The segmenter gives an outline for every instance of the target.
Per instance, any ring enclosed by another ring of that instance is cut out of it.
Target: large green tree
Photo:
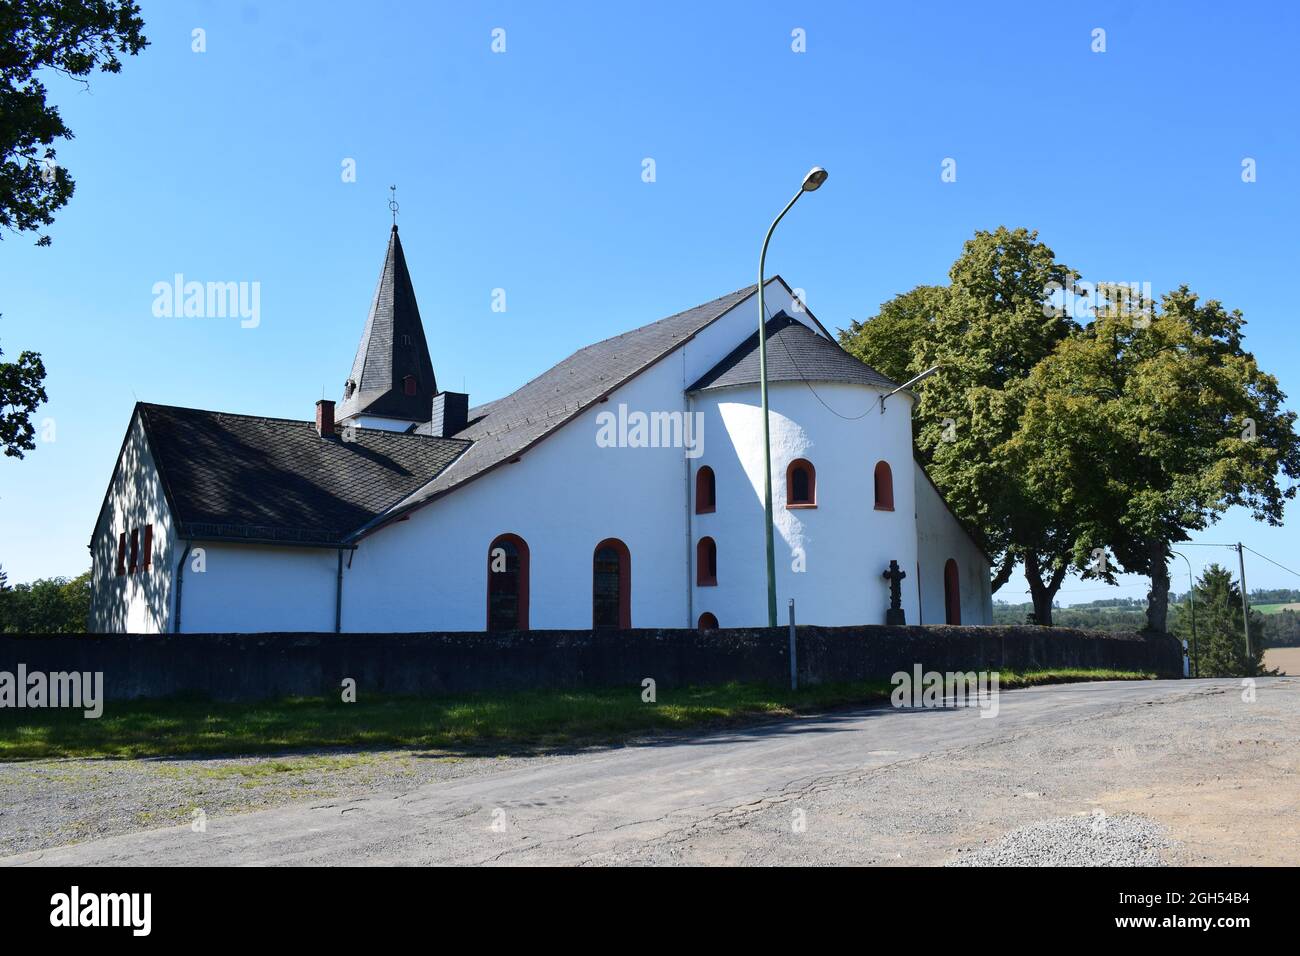
[[[976,232],[950,270],[948,287],[919,287],[884,304],[878,315],[843,332],[841,344],[868,363],[900,381],[937,364],[938,371],[916,387],[920,397],[914,417],[917,453],[957,516],[981,532],[983,545],[996,562],[992,589],[998,590],[1022,561],[1040,624],[1051,624],[1052,600],[1069,570],[1073,544],[1067,515],[1032,483],[1024,481],[1006,447],[1017,431],[1026,399],[1025,383],[1032,369],[1079,328],[1062,310],[1051,308],[1051,289],[1073,289],[1077,277],[1031,230],[1002,228]]]
[[[1259,520],[1280,525],[1285,502],[1296,494],[1294,480],[1300,477],[1300,445],[1294,428],[1296,414],[1283,409],[1285,398],[1274,377],[1262,371],[1243,343],[1244,317],[1212,300],[1203,302],[1185,286],[1164,296],[1159,304],[1137,301],[1111,290],[1086,330],[1065,340],[1031,373],[1023,420],[1014,444],[1016,465],[1040,492],[1059,501],[1071,516],[1074,560],[1081,561],[1104,549],[1127,571],[1150,576],[1147,628],[1166,630],[1169,588],[1168,566],[1171,546],[1213,523],[1229,506],[1244,506]]]

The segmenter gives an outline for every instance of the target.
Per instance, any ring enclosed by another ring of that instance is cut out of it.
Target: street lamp
[[[885,408],[885,399],[907,389],[911,386],[932,375],[939,370],[942,366],[941,364],[936,364],[879,398],[879,405],[881,414],[884,414]]]
[[[1194,595],[1195,585],[1190,560],[1180,552],[1173,550],[1172,554],[1183,558],[1188,567],[1189,581],[1189,596],[1191,619],[1192,647],[1192,657],[1194,665],[1194,671],[1193,676],[1199,678],[1199,656],[1197,644]]]
[[[800,189],[771,224],[764,239],[760,256],[758,291],[758,328],[760,375],[760,390],[763,425],[764,459],[764,502],[768,627],[777,626],[777,612],[771,482],[771,459],[766,351],[764,289],[764,273],[767,248],[776,226],[804,193],[817,190],[827,179],[828,173],[822,167],[813,167],[805,177]]]

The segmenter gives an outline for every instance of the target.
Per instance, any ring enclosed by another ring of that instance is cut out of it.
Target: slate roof
[[[879,372],[848,353],[835,342],[818,334],[782,311],[766,323],[768,382],[802,381],[857,384],[893,389],[898,385]],[[752,335],[691,386],[687,392],[759,383],[759,361],[758,334],[756,330]]]
[[[366,428],[355,428],[355,440],[322,439],[312,423],[141,403],[137,406],[180,536],[283,543],[334,544],[445,470],[467,447],[469,442]]]
[[[388,417],[417,422],[429,421],[433,396],[437,391],[434,371],[413,287],[396,226],[391,231],[383,266],[349,378],[356,387],[350,397],[346,389],[337,411],[338,420],[360,414]],[[415,395],[405,395],[403,379],[412,374],[416,380]]]
[[[473,441],[473,445],[449,468],[398,503],[382,519],[387,520],[511,460],[627,380],[660,359],[757,291],[754,284],[693,308],[585,347],[507,396],[469,410],[469,425],[455,436]],[[424,424],[419,431],[428,434],[429,426]]]

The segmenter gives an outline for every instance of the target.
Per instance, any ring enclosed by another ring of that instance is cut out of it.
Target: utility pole
[[[1251,649],[1249,627],[1249,605],[1244,567],[1243,545],[1239,542],[1235,545],[1239,559],[1239,567],[1241,586],[1241,598],[1243,610],[1243,624],[1245,635],[1247,660],[1251,660]]]

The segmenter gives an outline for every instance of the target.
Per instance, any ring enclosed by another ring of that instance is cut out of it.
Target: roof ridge
[[[627,330],[589,344],[576,350],[567,358],[586,350],[591,349],[619,338],[680,317],[690,312],[705,308],[716,302],[744,293],[748,295],[757,290],[757,283],[752,283],[726,294],[707,301],[695,306]],[[777,277],[773,276],[769,282]]]
[[[277,416],[259,415],[219,410],[141,401],[137,403],[144,409],[154,409],[201,413],[201,414],[268,422],[306,426],[314,429],[316,423],[310,419],[293,419]],[[421,438],[461,442],[472,444],[473,439],[445,438],[419,433],[415,431],[397,431],[386,429],[353,425],[357,431],[378,434],[401,436],[415,436]]]
[[[762,337],[768,348],[768,377],[770,382],[792,380],[801,381],[817,394],[811,382],[838,382],[878,388],[894,387],[898,384],[858,357],[848,352],[832,338],[813,328],[805,322],[781,310],[764,321]],[[755,329],[730,352],[684,390],[689,393],[715,388],[755,385],[758,381],[759,330]],[[800,334],[796,348],[815,342],[818,348],[835,360],[831,365],[814,361],[809,364],[797,357],[792,349],[790,335]],[[783,363],[795,372],[794,379],[781,371]],[[783,346],[780,352],[774,354],[772,350],[777,341]],[[845,362],[852,371],[845,373]]]
[[[700,304],[592,344],[574,352],[515,390],[490,404],[502,405],[595,346],[656,327],[675,319],[680,321],[696,312],[690,330],[661,344],[652,336],[648,341],[644,359],[624,368],[615,364],[610,375],[586,380],[592,395],[573,402],[564,401],[561,408],[544,407],[530,414],[517,412],[501,429],[488,432],[487,427],[474,436],[476,440],[505,434],[514,431],[525,431],[526,438],[516,447],[501,451],[504,441],[483,445],[485,455],[495,456],[489,460],[468,464],[469,471],[437,490],[431,490],[445,475],[441,473],[349,535],[348,540],[355,541],[397,517],[440,497],[511,460],[517,458],[586,410],[679,348],[687,341],[753,296],[758,284],[752,284]],[[526,426],[544,425],[539,433],[529,436]],[[466,458],[462,457],[446,470],[465,465]],[[571,376],[582,371],[580,367],[568,369]],[[465,452],[465,456],[475,455],[472,448]],[[773,275],[768,281],[784,281]],[[516,401],[523,402],[530,397],[525,395]],[[506,403],[506,412],[515,411]],[[485,406],[469,410],[472,414]]]
[[[677,318],[690,312],[707,307],[714,303],[743,293],[750,294],[757,289],[757,283],[753,283],[748,286],[742,287],[732,292],[670,315],[587,344],[572,351],[525,382],[505,395],[469,409],[471,413],[492,404],[504,401],[541,379],[556,368],[578,355],[628,335]]]
[[[270,529],[272,533],[254,535],[264,544],[306,540],[342,543],[341,538],[428,482],[475,446],[473,440],[416,434],[369,428],[360,429],[346,441],[320,439],[311,422],[138,402],[134,415],[138,415],[178,532],[183,537],[252,539],[250,529]]]

